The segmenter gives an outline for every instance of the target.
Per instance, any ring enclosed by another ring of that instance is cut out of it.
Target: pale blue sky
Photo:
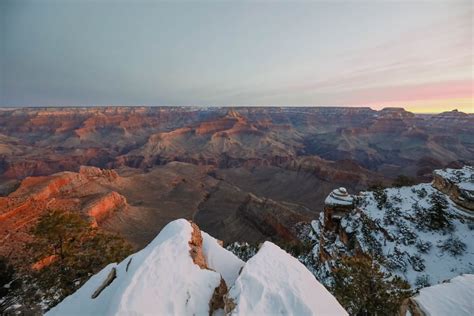
[[[400,93],[414,94],[411,87],[460,84],[472,83],[472,4],[468,1],[284,1],[195,1],[191,2],[133,1],[3,1],[1,5],[1,106],[34,105],[254,105],[314,105],[359,104],[394,101]],[[398,87],[401,91],[390,92],[393,87]]]

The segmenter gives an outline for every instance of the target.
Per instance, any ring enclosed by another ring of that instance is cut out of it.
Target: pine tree
[[[119,262],[132,252],[132,247],[119,236],[91,227],[90,223],[77,214],[67,212],[53,211],[41,217],[32,231],[35,240],[27,246],[32,250],[34,260],[40,260],[44,258],[54,256],[56,259],[36,272],[34,276],[40,289],[44,292],[46,298],[51,299],[53,304],[72,293],[79,287],[92,275],[96,273],[110,262]]]
[[[438,193],[434,193],[430,195],[431,207],[427,209],[426,215],[425,219],[428,227],[432,229],[438,230],[449,229],[452,225],[449,217],[446,211],[448,204],[446,198],[442,195]]]
[[[32,235],[36,236],[36,242],[30,245],[37,254],[42,255],[46,253],[57,256],[62,260],[69,255],[72,247],[77,239],[88,231],[90,225],[82,218],[78,214],[74,213],[56,211],[52,211],[40,217],[37,224],[32,230]]]
[[[409,284],[397,276],[393,276],[380,270],[380,266],[368,256],[361,256],[357,257],[343,257],[333,272],[334,282],[332,289],[335,296],[351,315],[396,315],[403,300],[412,295]]]
[[[388,201],[388,197],[386,191],[381,187],[377,188],[373,191],[374,200],[375,199],[377,203],[377,207],[380,209],[382,209],[387,202]]]

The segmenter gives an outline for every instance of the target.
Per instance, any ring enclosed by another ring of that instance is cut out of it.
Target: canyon
[[[347,161],[357,167],[387,176],[402,174],[420,177],[430,175],[433,169],[458,162],[472,160],[473,142],[472,138],[474,115],[455,111],[432,115],[413,114],[400,108],[388,108],[377,112],[369,108],[344,108],[304,107],[286,108],[279,107],[225,108],[157,107],[95,107],[91,108],[29,108],[3,109],[0,113],[0,180],[20,179],[30,176],[48,175],[61,171],[77,171],[82,164],[104,168],[135,167],[143,170],[172,161],[179,161],[202,165],[210,165],[220,168],[272,166],[284,167],[301,164],[304,158],[318,157],[323,160],[306,162],[305,166],[317,172],[321,164],[337,161]]]
[[[413,114],[400,108],[388,108],[378,111],[369,108],[281,107],[214,107],[204,108],[182,107],[110,107],[66,108],[25,108],[3,109],[0,113],[0,225],[1,255],[11,255],[12,249],[28,240],[28,229],[42,213],[55,209],[75,211],[90,219],[91,225],[119,233],[139,249],[146,245],[171,220],[182,217],[194,220],[204,229],[225,242],[244,241],[256,243],[269,239],[290,243],[297,242],[294,226],[318,216],[325,198],[335,186],[343,186],[354,193],[375,184],[389,185],[398,175],[410,176],[415,181],[431,181],[434,168],[461,166],[474,163],[474,115],[455,111],[432,115]]]
[[[294,255],[324,285],[328,286],[332,276],[329,267],[341,256],[373,255],[384,269],[402,277],[415,289],[427,273],[434,284],[463,272],[458,263],[469,264],[473,259],[467,255],[450,260],[447,255],[458,241],[462,249],[472,235],[473,183],[471,167],[474,163],[474,115],[454,111],[430,115],[413,114],[400,108],[387,108],[376,112],[370,108],[272,107],[195,108],[191,107],[94,107],[90,108],[21,108],[0,110],[0,258],[6,258],[20,275],[31,277],[57,264],[58,253],[47,253],[32,260],[30,245],[35,242],[32,232],[41,218],[56,212],[79,215],[90,229],[120,237],[136,251],[144,250],[167,224],[179,218],[190,221],[219,240],[219,245],[226,247],[246,261],[269,241]],[[419,218],[427,216],[438,200],[447,205],[451,233],[439,237],[432,251],[424,248],[431,228],[419,227]],[[232,308],[232,303],[222,301],[222,296],[230,289],[217,278],[213,284],[216,293],[206,298],[211,309]],[[209,259],[202,251],[202,240],[193,235],[189,244],[194,264],[208,270]],[[44,311],[55,304],[43,298],[21,308]],[[108,269],[104,284],[117,278],[118,270]],[[25,292],[9,298],[14,300],[31,297]],[[444,264],[452,267],[449,273],[439,267]],[[98,297],[106,285],[95,289]],[[422,255],[415,255],[419,248],[426,252]],[[433,253],[444,260],[432,260]],[[130,262],[119,266],[127,270]],[[379,203],[380,196],[387,196],[385,201]],[[380,191],[394,184],[398,187]],[[28,292],[29,283],[22,286]]]

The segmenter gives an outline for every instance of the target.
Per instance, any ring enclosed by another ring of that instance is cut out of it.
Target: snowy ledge
[[[223,248],[217,240],[198,229],[196,225],[180,218],[168,224],[148,246],[119,263],[110,264],[84,284],[81,288],[49,311],[46,315],[215,315],[270,315],[277,314],[300,315],[348,315],[337,301],[300,262],[271,242],[265,242],[255,256],[245,263],[229,251]]]
[[[415,305],[426,315],[442,315],[471,316],[474,311],[474,274],[465,274],[454,278],[444,283],[421,289],[418,295],[413,298],[416,304]]]
[[[447,180],[456,185],[463,190],[474,192],[474,167],[470,166],[465,166],[460,169],[451,169],[451,168],[435,170],[434,174],[439,176]]]

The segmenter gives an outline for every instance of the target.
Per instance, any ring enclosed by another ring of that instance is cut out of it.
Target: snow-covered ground
[[[474,191],[474,167],[470,166],[465,166],[460,169],[453,169],[449,168],[436,170],[433,172],[438,175],[456,185],[461,189],[469,191]]]
[[[392,269],[414,286],[419,278],[426,278],[430,284],[438,283],[463,273],[474,273],[474,228],[469,220],[462,217],[457,211],[457,207],[447,196],[443,195],[448,203],[445,212],[452,225],[450,229],[440,230],[422,228],[426,218],[420,218],[418,211],[432,207],[431,194],[441,194],[429,184],[421,184],[409,187],[385,189],[389,201],[380,209],[378,208],[372,192],[366,192],[361,203],[362,212],[378,227],[371,234],[379,244],[384,257],[389,259],[398,268]],[[350,229],[357,230],[357,238],[362,241],[361,245],[366,252],[371,253],[370,244],[362,231],[364,224],[358,226],[348,217],[342,225]],[[447,244],[450,240],[459,241],[465,246],[465,250],[459,249],[460,253],[455,254],[441,246]]]
[[[444,194],[435,189],[430,183],[411,186],[385,189],[384,193],[364,192],[356,196],[356,206],[353,211],[342,217],[341,227],[349,237],[349,244],[358,246],[364,252],[371,255],[386,270],[400,276],[416,288],[437,284],[464,273],[474,273],[474,223],[472,217],[466,216],[464,212]],[[335,257],[354,254],[354,248],[342,242],[339,234],[325,234],[322,213],[320,218],[312,222],[314,247],[313,251],[317,265],[314,273],[325,283],[330,282],[330,262],[319,263],[317,257],[322,246],[327,253]],[[441,222],[446,227],[432,228],[431,218],[438,219],[438,215],[449,223]],[[434,200],[440,201],[443,210],[439,212],[434,211]],[[321,238],[326,241],[324,246],[320,243]]]
[[[245,263],[231,252],[224,248],[218,243],[216,239],[204,232],[202,232],[203,242],[203,253],[206,260],[208,267],[220,273],[225,281],[227,285],[234,284],[238,276],[240,271]]]
[[[49,311],[46,315],[176,315],[209,315],[209,303],[215,288],[219,286],[221,275],[211,270],[202,269],[194,263],[189,253],[190,248],[188,243],[191,237],[192,228],[188,221],[182,219],[171,222],[160,233],[147,247],[118,264],[110,264],[84,284],[78,291]],[[107,277],[114,267],[116,271],[116,278],[96,298],[92,298],[93,293],[97,290]]]
[[[229,292],[229,297],[237,305],[232,311],[232,315],[284,315],[288,314],[301,316],[306,315],[348,315],[336,300],[297,259],[291,256],[271,242],[265,242],[256,255],[247,261],[239,277]]]
[[[46,315],[208,315],[213,312],[215,316],[226,313],[236,315],[348,315],[337,301],[314,277],[299,261],[272,243],[266,242],[253,258],[246,263],[221,246],[216,239],[201,231],[202,252],[208,268],[203,268],[195,264],[190,254],[190,244],[193,228],[188,221],[182,219],[170,222],[148,246],[119,263],[110,264],[84,284],[80,289],[49,311]],[[216,310],[211,310],[211,299],[215,298],[215,291],[221,284],[221,277],[225,282],[229,291],[221,300],[225,306]]]
[[[465,274],[452,279],[448,282],[421,289],[418,295],[413,298],[419,307],[426,315],[435,316],[453,315],[460,316],[470,316],[474,314],[474,274]]]

